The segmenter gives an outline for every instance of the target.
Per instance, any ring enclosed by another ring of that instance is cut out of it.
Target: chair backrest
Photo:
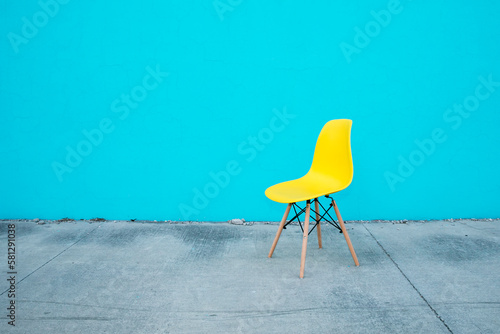
[[[316,144],[313,161],[310,172],[319,173],[326,176],[330,176],[334,177],[343,183],[346,187],[351,183],[353,175],[353,166],[350,139],[352,120],[346,119],[339,119],[337,120],[332,120],[325,124],[321,131]]]

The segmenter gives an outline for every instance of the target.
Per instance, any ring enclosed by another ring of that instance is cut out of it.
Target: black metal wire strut
[[[315,223],[308,233],[308,235],[314,230],[319,223],[323,220],[332,225],[339,230],[339,233],[342,233],[342,230],[336,220],[329,214],[329,210],[334,206],[331,202],[327,210],[317,198],[314,199],[310,201],[310,221],[312,217],[312,219]],[[303,233],[304,229],[300,220],[300,216],[306,211],[306,207],[302,208],[296,203],[291,203],[294,210],[295,215],[291,220],[287,221],[283,228],[286,229],[286,226],[293,222],[297,220]],[[313,203],[318,202],[324,212],[322,216],[321,214],[314,209],[313,208]],[[320,215],[319,219],[316,219],[316,214]],[[328,194],[324,197],[330,198]],[[325,218],[327,215],[329,219]]]

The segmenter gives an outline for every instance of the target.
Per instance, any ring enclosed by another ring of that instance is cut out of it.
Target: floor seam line
[[[378,245],[383,251],[400,272],[403,276],[418,294],[420,297],[427,305],[432,311],[438,319],[439,319],[449,332],[453,334],[453,332],[450,328],[438,313],[430,304],[427,300],[416,287],[402,270],[396,262],[390,255],[386,250],[366,226],[364,223],[363,226],[365,229],[375,241]]]
[[[69,246],[41,265],[30,273],[28,274],[20,280],[16,282],[16,286],[24,280],[49,263],[62,254],[69,249],[82,240],[88,236],[101,226],[102,225],[100,225],[95,228],[86,234]],[[0,294],[1,297],[3,295],[10,290],[8,287],[6,290],[1,293]]]

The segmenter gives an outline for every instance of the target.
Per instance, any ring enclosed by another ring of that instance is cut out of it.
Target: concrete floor
[[[233,225],[225,223],[195,223],[185,224],[142,222],[48,222],[42,225],[32,221],[4,221],[0,222],[0,273],[1,333],[322,333],[500,333],[500,221],[442,221],[400,224],[382,223],[349,223],[347,227],[361,266],[356,268],[342,235],[330,225],[323,225],[323,249],[318,249],[316,233],[310,235],[304,279],[298,279],[302,238],[299,226],[289,226],[283,233],[272,259],[266,258],[278,226],[274,224]],[[8,296],[7,239],[8,224],[16,225],[16,327],[10,326],[6,317],[10,300]]]

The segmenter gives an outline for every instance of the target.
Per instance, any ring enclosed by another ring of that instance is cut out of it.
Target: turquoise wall
[[[500,216],[499,138],[500,112],[500,4],[496,1],[293,1],[204,0],[119,2],[45,0],[16,2],[2,0],[0,52],[0,95],[1,105],[0,140],[0,218],[83,218],[180,220],[280,220],[285,206],[266,199],[263,191],[272,184],[302,176],[310,167],[315,141],[322,126],[330,119],[347,118],[353,119],[352,144],[355,171],[352,185],[336,197],[345,219],[420,219]]]

